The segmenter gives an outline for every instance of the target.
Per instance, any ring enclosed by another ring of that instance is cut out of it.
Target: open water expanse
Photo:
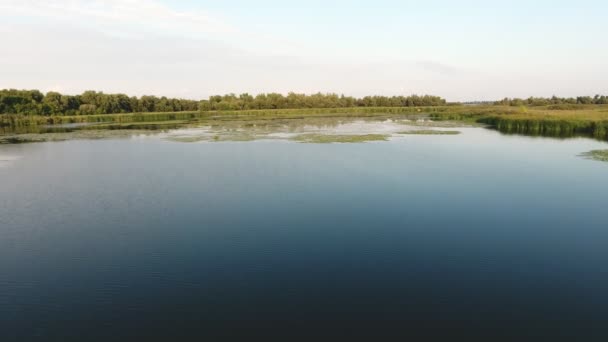
[[[607,341],[608,333],[608,164],[579,157],[585,151],[608,148],[606,143],[582,138],[564,140],[504,135],[482,127],[458,127],[459,135],[397,134],[404,128],[393,122],[356,121],[323,128],[300,128],[319,134],[387,134],[386,140],[325,144],[288,140],[290,132],[273,132],[260,139],[213,139],[191,127],[158,134],[95,140],[74,140],[0,146],[0,341],[89,341],[198,339],[205,341],[262,336],[292,338],[367,337],[374,341],[391,337],[457,336],[546,340]]]

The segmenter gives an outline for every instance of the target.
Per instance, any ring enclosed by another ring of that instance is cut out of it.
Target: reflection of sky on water
[[[6,155],[4,155],[0,154],[0,168],[5,167],[7,167],[11,165],[18,160],[22,158],[18,156]]]

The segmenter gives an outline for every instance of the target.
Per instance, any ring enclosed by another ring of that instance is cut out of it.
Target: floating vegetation
[[[266,138],[265,136],[257,135],[244,132],[224,132],[220,133],[215,133],[196,135],[184,135],[170,136],[164,139],[169,141],[186,143],[205,142],[238,142],[251,141],[259,139]]]
[[[150,132],[145,130],[81,130],[79,131],[56,133],[47,133],[37,134],[33,133],[25,134],[0,136],[0,144],[11,144],[34,143],[38,142],[61,141],[73,140],[92,139],[126,138],[136,135],[150,134]]]
[[[378,134],[350,135],[319,134],[301,134],[290,139],[298,142],[307,143],[359,143],[371,141],[386,141],[390,135]]]
[[[586,152],[581,154],[580,156],[587,159],[605,162],[608,162],[608,150],[591,150],[593,151]]]
[[[457,135],[461,133],[460,131],[452,131],[432,130],[410,130],[412,131],[408,131],[398,132],[398,134],[419,135]]]

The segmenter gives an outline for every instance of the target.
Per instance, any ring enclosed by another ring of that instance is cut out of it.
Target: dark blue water
[[[283,141],[269,141],[185,144],[150,138],[31,144],[0,147],[5,160],[0,166],[0,341],[228,340],[261,337],[335,339],[348,337],[375,340],[402,337],[456,337],[501,339],[605,341],[608,337],[608,164],[580,159],[577,154],[606,144],[582,139],[564,141],[507,136],[481,129],[470,129],[460,136],[410,136],[390,141],[359,144],[300,144]]]

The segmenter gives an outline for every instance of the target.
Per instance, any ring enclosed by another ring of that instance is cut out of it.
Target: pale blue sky
[[[139,95],[148,94],[201,98],[212,94],[232,92],[336,92],[350,95],[432,93],[454,100],[495,99],[506,96],[566,96],[608,94],[608,2],[587,0],[577,1],[388,1],[261,1],[65,0],[0,0],[0,87],[35,88],[75,93],[90,89]]]

